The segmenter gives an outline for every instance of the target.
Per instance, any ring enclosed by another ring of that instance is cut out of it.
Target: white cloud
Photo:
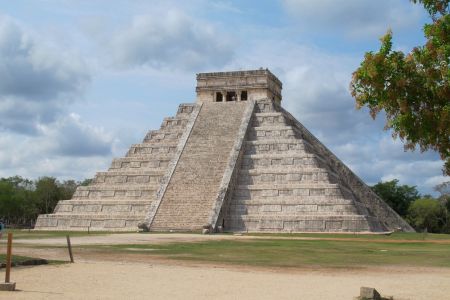
[[[134,67],[147,66],[159,69],[175,69],[194,70],[212,67],[221,67],[233,57],[233,44],[226,34],[218,32],[212,24],[190,16],[176,9],[172,9],[162,14],[150,14],[135,16],[130,25],[116,32],[110,46],[115,64],[122,67]]]
[[[112,133],[104,129],[85,124],[76,113],[57,119],[54,123],[38,126],[39,134],[35,136],[22,136],[9,132],[4,133],[0,139],[0,176],[9,176],[13,174],[34,178],[45,175],[60,176],[67,178],[74,178],[81,179],[103,169],[110,163],[114,146],[119,142]]]
[[[82,98],[86,86],[91,80],[90,71],[85,62],[78,54],[65,47],[61,47],[57,42],[24,26],[11,17],[0,15],[0,165],[0,176],[20,175],[34,178],[45,175],[59,176],[67,178],[73,177],[81,179],[95,167],[105,166],[105,160],[110,160],[112,149],[116,141],[112,134],[101,128],[90,125],[82,121],[78,115],[68,113],[68,106]]]
[[[82,92],[85,86],[90,80],[90,75],[83,60],[65,49],[59,49],[44,39],[23,28],[10,17],[0,15],[0,130],[10,130],[28,134],[36,132],[36,126],[40,123],[46,123],[54,121],[63,108]]]
[[[70,156],[76,156],[83,157],[99,155],[110,155],[113,141],[113,137],[111,133],[107,133],[103,128],[96,127],[83,123],[78,115],[73,113],[68,116],[64,117],[49,125],[44,125],[40,126],[40,130],[43,134],[44,139],[52,142],[48,150],[48,151],[57,155]]]
[[[295,18],[306,31],[317,31],[334,33],[339,30],[349,37],[367,37],[371,38],[385,33],[388,28],[399,29],[406,29],[410,26],[418,21],[422,13],[421,8],[410,3],[401,1],[383,0],[374,1],[368,0],[317,0],[313,1],[307,0],[283,0],[283,4],[287,12]]]

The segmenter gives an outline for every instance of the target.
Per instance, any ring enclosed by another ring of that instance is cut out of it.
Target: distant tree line
[[[78,185],[87,185],[92,180],[88,179],[81,181],[76,181],[72,180],[60,181],[53,177],[41,177],[36,180],[32,180],[17,176],[0,179],[0,218],[3,222],[12,227],[26,227],[33,226],[39,214],[43,214],[52,213],[59,200],[66,200],[71,198]]]
[[[435,187],[435,190],[441,195],[437,197],[433,197],[430,195],[420,195],[415,186],[399,185],[399,180],[395,179],[390,181],[380,182],[370,188],[398,213],[398,214],[408,221],[416,230],[422,232],[424,231],[436,233],[450,233],[450,182],[445,182]]]
[[[80,181],[70,180],[60,181],[53,177],[41,177],[36,180],[32,180],[17,176],[5,178],[0,178],[0,219],[8,225],[14,227],[26,227],[33,226],[39,214],[45,214],[52,213],[58,201],[70,199],[78,186],[90,184],[91,178]],[[401,216],[407,220],[416,230],[437,233],[450,233],[450,182],[443,183],[435,187],[440,196],[435,198],[430,195],[420,195],[415,186],[399,185],[399,181],[395,179],[390,181],[380,182],[370,188],[377,194]]]

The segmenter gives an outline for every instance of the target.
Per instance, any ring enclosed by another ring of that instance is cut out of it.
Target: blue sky
[[[348,89],[352,73],[360,63],[366,51],[375,50],[379,47],[378,38],[390,28],[394,33],[394,48],[406,51],[424,42],[421,26],[429,20],[422,7],[405,0],[350,0],[214,1],[196,0],[190,1],[34,0],[0,1],[0,177],[19,175],[31,178],[47,175],[65,179],[81,179],[94,176],[95,172],[107,169],[113,157],[123,156],[131,143],[139,143],[149,129],[158,129],[163,118],[175,114],[178,104],[195,101],[195,74],[199,72],[268,68],[283,81],[283,106],[289,111],[369,184],[397,178],[404,184],[416,185],[422,193],[431,193],[434,185],[449,179],[442,176],[442,163],[436,153],[404,152],[401,141],[392,140],[390,132],[383,131],[383,117],[373,121],[366,110],[356,110]]]

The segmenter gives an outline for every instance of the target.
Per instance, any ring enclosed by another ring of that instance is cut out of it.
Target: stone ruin
[[[175,116],[164,119],[160,129],[149,131],[141,143],[132,145],[124,157],[114,159],[107,172],[98,172],[90,186],[79,186],[71,199],[59,201],[53,214],[40,215],[34,228],[43,230],[133,231],[139,228],[150,231],[187,231],[276,232],[364,232],[413,231],[410,225],[384,202],[359,178],[281,105],[282,83],[268,69],[245,71],[197,74],[197,103],[180,105]]]

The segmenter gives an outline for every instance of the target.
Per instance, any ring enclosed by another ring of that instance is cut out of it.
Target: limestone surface
[[[78,187],[71,200],[60,201],[52,214],[39,216],[35,229],[54,230],[96,230],[117,231],[143,229],[153,231],[201,231],[210,232],[225,231],[248,232],[382,232],[398,230],[409,231],[414,230],[296,119],[281,106],[281,83],[268,69],[197,74],[197,102],[193,104],[181,104],[175,117],[164,119],[161,129],[149,131],[142,143],[131,146],[125,157],[114,159],[108,171],[98,173],[91,185]]]

